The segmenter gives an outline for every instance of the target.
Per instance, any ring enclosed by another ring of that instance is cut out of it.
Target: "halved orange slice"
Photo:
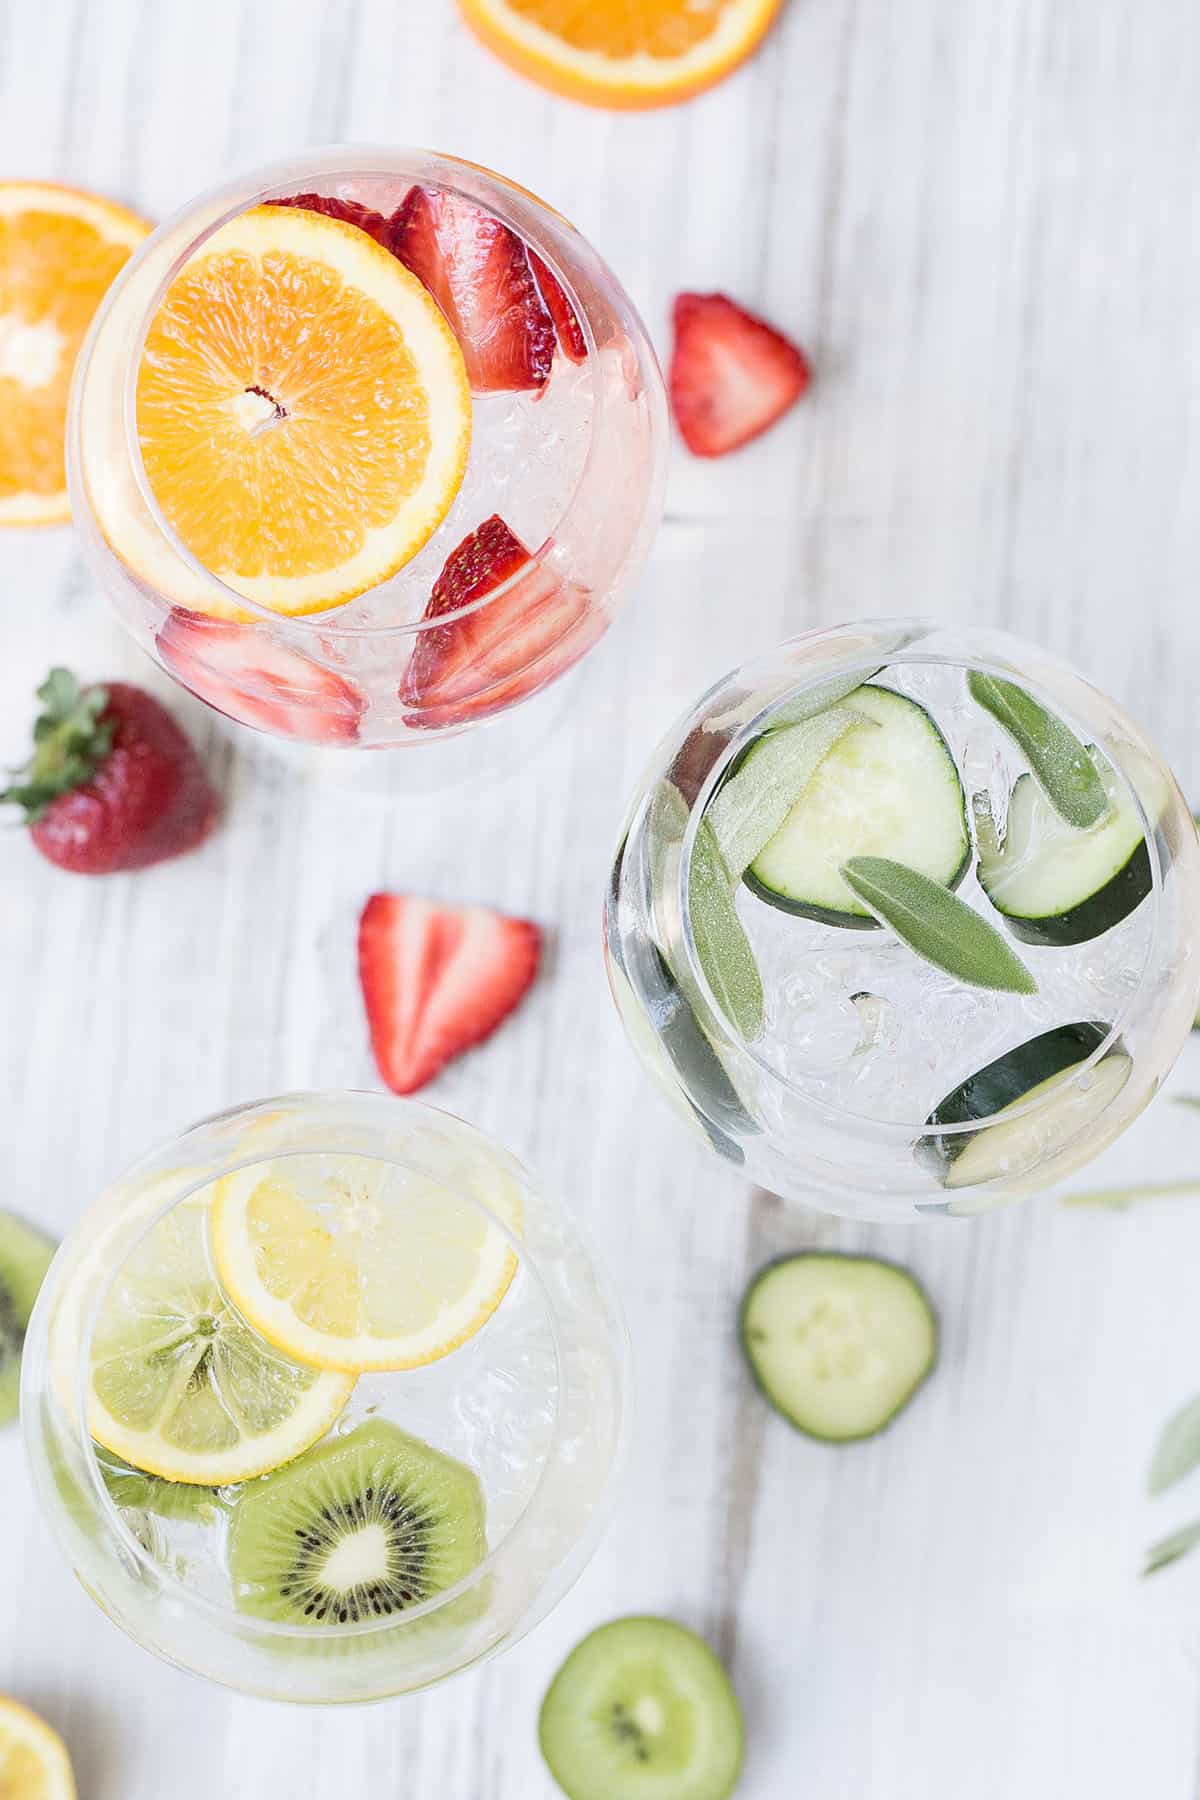
[[[76,355],[101,298],[126,260],[151,229],[145,221],[110,200],[53,184],[0,182],[0,525],[30,525],[62,522],[70,518],[64,462],[64,434],[69,386]]]
[[[465,19],[484,43],[513,68],[546,88],[594,105],[617,108],[643,108],[679,102],[715,84],[755,50],[779,11],[783,0],[592,0],[584,6],[577,0],[459,0]]]
[[[147,480],[166,520],[203,567],[237,592],[284,615],[312,613],[340,605],[390,576],[419,550],[446,514],[462,482],[470,442],[471,402],[462,353],[434,299],[406,268],[361,229],[303,208],[261,206],[238,216],[211,237],[173,280],[149,325],[138,375],[137,428]],[[168,552],[161,585],[170,598],[173,557]],[[109,517],[106,527],[122,553],[120,521]],[[130,542],[128,559],[138,568],[141,543]]]

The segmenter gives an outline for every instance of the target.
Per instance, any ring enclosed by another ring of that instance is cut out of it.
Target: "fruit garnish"
[[[193,748],[178,724],[153,696],[129,684],[118,682],[82,687],[71,672],[57,667],[37,691],[44,709],[34,724],[34,755],[0,799],[21,806],[40,854],[61,868],[83,874],[103,874],[144,868],[194,849],[209,836],[219,817],[219,801]]]
[[[237,216],[207,240],[173,280],[149,325],[138,376],[136,425],[147,480],[166,521],[205,569],[242,595],[283,614],[303,614],[338,606],[387,578],[417,552],[447,512],[463,479],[470,438],[470,400],[461,351],[426,287],[368,234],[338,218],[297,207],[263,205]],[[145,538],[110,515],[105,527],[132,566],[159,540]],[[171,596],[178,561],[161,540],[162,567],[138,570]],[[226,615],[236,610],[217,597],[200,610]]]
[[[459,0],[465,19],[484,43],[509,66],[545,88],[596,106],[637,109],[677,103],[715,84],[753,53],[775,18],[783,0],[591,0],[585,7],[576,0]]]
[[[675,338],[668,383],[673,414],[684,442],[695,455],[712,458],[726,454],[765,432],[802,396],[810,382],[810,368],[801,349],[766,322],[721,294],[681,293],[675,300],[673,314]]]
[[[76,1788],[69,1755],[61,1737],[35,1713],[15,1700],[0,1696],[0,1794],[7,1800],[76,1800]]]
[[[91,1338],[87,1387],[87,1423],[94,1439],[133,1468],[174,1481],[213,1487],[244,1481],[292,1459],[326,1432],[341,1412],[355,1385],[353,1376],[301,1367],[264,1342],[233,1309],[212,1268],[208,1243],[209,1206],[203,1196],[178,1203],[154,1225],[115,1272],[102,1300]],[[76,1276],[61,1297],[51,1325],[51,1354],[60,1391],[73,1397],[81,1335],[93,1286]]]
[[[408,722],[418,728],[446,726],[488,716],[531,694],[572,666],[603,633],[608,621],[602,610],[592,605],[588,590],[558,574],[545,556],[537,561],[498,515],[493,515],[465,538],[450,555],[434,587],[400,691],[400,699],[414,711]],[[507,591],[486,605],[475,605],[508,582]]]
[[[56,1248],[54,1241],[35,1227],[7,1211],[0,1211],[0,1426],[10,1423],[17,1415],[21,1356],[26,1330],[40,1286]]]
[[[535,924],[478,906],[447,906],[417,896],[377,893],[368,900],[361,916],[358,944],[359,970],[374,1056],[383,1080],[396,1094],[412,1093],[430,1081],[450,1060],[488,1037],[518,1004],[533,981],[540,958],[541,932]]]
[[[374,1420],[316,1447],[279,1472],[254,1485],[239,1501],[229,1529],[229,1562],[236,1602],[244,1611],[274,1621],[318,1627],[383,1621],[418,1605],[461,1581],[486,1555],[484,1500],[479,1480],[471,1469],[385,1421]]]
[[[516,1271],[516,1260],[507,1240],[477,1203],[429,1177],[369,1157],[292,1157],[250,1166],[220,1180],[213,1200],[213,1246],[220,1280],[245,1319],[272,1345],[307,1365],[353,1373],[412,1368],[440,1359],[475,1334],[498,1307]],[[516,1231],[520,1226],[520,1197],[516,1186],[500,1175],[482,1201]]]
[[[613,1621],[593,1631],[576,1646],[556,1674],[544,1698],[539,1719],[539,1745],[552,1775],[570,1800],[727,1800],[737,1784],[743,1760],[744,1730],[740,1704],[725,1671],[708,1645],[687,1628],[663,1617],[635,1616]]]
[[[559,347],[571,362],[579,364],[585,361],[587,356],[587,345],[583,330],[575,309],[558,279],[539,255],[530,249],[529,261],[544,302],[554,324]]]
[[[113,201],[51,184],[0,182],[0,526],[63,522],[71,517],[65,475],[64,440],[69,386],[76,355],[94,313],[115,276],[152,227]]]
[[[299,208],[335,218],[364,231],[383,247],[390,250],[392,233],[391,220],[383,214],[356,201],[310,192],[273,199],[267,204]]]
[[[367,700],[359,688],[345,676],[275,638],[264,627],[246,626],[175,608],[160,629],[155,646],[163,662],[187,689],[222,713],[240,723],[274,734],[320,743],[347,743],[356,740]]]
[[[413,186],[392,217],[392,250],[437,301],[461,347],[471,388],[476,393],[541,389],[550,377],[556,341],[554,323],[538,289],[524,242],[494,215],[453,193]]]

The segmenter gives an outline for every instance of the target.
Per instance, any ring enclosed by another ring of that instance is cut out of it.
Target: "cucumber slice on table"
[[[1031,774],[1022,774],[1013,786],[1002,847],[985,814],[980,824],[978,877],[986,895],[1019,940],[1036,945],[1071,946],[1098,937],[1126,919],[1152,890],[1151,860],[1139,812],[1123,779],[1088,746],[1111,803],[1101,822],[1086,830],[1076,830],[1061,819]]]
[[[1096,1020],[1059,1025],[1005,1052],[954,1089],[929,1116],[929,1125],[981,1123],[981,1131],[921,1138],[916,1151],[949,1190],[975,1187],[1029,1167],[1035,1159],[1048,1158],[1102,1116],[1130,1076],[1131,1058],[1119,1040],[1093,1069],[1087,1085],[1069,1083],[1074,1072],[1105,1040],[1111,1027]],[[955,1210],[985,1210],[992,1202],[983,1196],[969,1209],[960,1202]],[[1031,1100],[1043,1103],[1020,1117],[1009,1116]],[[1063,1089],[1060,1101],[1053,1105],[1054,1089]]]
[[[866,684],[847,696],[843,705],[873,721],[879,730],[846,733],[828,752],[784,822],[747,869],[744,880],[758,897],[785,911],[836,926],[875,929],[878,922],[842,879],[840,867],[856,855],[876,855],[898,861],[953,889],[969,867],[971,848],[964,793],[953,755],[931,715],[914,700],[886,688]],[[743,773],[753,768],[753,749],[740,767]]]
[[[754,1278],[742,1303],[739,1335],[754,1377],[767,1399],[798,1431],[828,1442],[849,1442],[876,1434],[903,1409],[935,1365],[938,1335],[936,1316],[925,1293],[911,1273],[886,1261],[831,1252],[804,1252],[771,1263]]]

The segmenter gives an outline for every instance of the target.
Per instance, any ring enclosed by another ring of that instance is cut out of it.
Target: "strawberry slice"
[[[506,582],[513,582],[497,600],[421,630],[401,686],[400,699],[414,711],[408,722],[417,727],[442,727],[488,716],[539,689],[572,665],[600,636],[608,622],[587,591],[536,560],[498,515],[491,515],[451,553],[437,581],[423,618],[426,623],[482,600]]]
[[[341,220],[366,232],[386,249],[392,249],[392,230],[390,218],[356,201],[307,192],[302,194],[274,199],[268,204],[301,208]]]
[[[573,306],[561,284],[540,256],[530,249],[528,256],[540,293],[554,324],[559,347],[572,363],[582,364],[587,358],[587,344],[579,319]]]
[[[356,740],[366,701],[361,691],[344,676],[272,637],[266,629],[212,618],[182,609],[174,609],[157,635],[157,650],[165,665],[189,690],[229,718],[267,732],[317,743],[342,743]]]
[[[810,368],[802,351],[775,329],[722,294],[681,293],[675,300],[673,312],[675,339],[668,386],[675,419],[687,448],[700,457],[722,456],[764,432],[801,397],[810,382]]]
[[[555,345],[555,326],[538,290],[524,243],[495,216],[448,192],[413,187],[391,218],[391,249],[426,286],[441,307],[462,349],[472,391],[479,393],[543,388],[550,377]]]
[[[412,1093],[430,1081],[450,1060],[488,1037],[519,1002],[536,976],[542,934],[535,924],[478,906],[449,906],[409,895],[378,893],[369,897],[360,919],[358,942],[359,970],[374,1057],[385,1084],[397,1094]]]

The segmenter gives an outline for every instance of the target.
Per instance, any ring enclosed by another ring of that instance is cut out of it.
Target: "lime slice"
[[[475,1334],[500,1304],[516,1272],[516,1258],[506,1237],[490,1220],[488,1210],[518,1232],[522,1211],[518,1186],[498,1167],[480,1195],[487,1212],[465,1195],[414,1170],[368,1157],[350,1154],[294,1156],[251,1165],[218,1182],[213,1205],[213,1245],[221,1280],[242,1313],[272,1345],[314,1367],[354,1372],[410,1368],[439,1359]]]
[[[242,1481],[286,1463],[322,1436],[340,1414],[354,1386],[353,1379],[298,1366],[267,1343],[233,1310],[214,1273],[208,1242],[209,1209],[205,1195],[179,1203],[152,1228],[118,1270],[105,1294],[91,1340],[88,1424],[94,1439],[135,1468],[174,1481],[216,1486]],[[61,1333],[64,1343],[78,1341],[77,1326]],[[71,1314],[69,1290],[62,1311]]]

